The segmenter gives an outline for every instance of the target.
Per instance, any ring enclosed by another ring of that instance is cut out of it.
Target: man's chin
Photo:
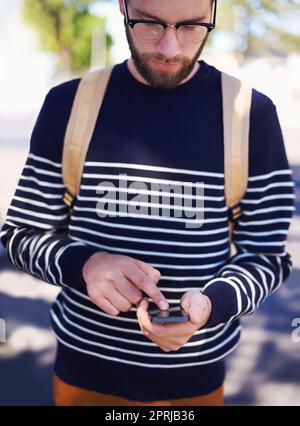
[[[161,73],[159,74],[158,74],[150,80],[150,84],[154,87],[164,90],[171,90],[176,88],[182,81],[182,79],[174,78],[174,76],[166,75],[166,73],[159,72]]]
[[[176,64],[176,66],[172,66],[168,67],[161,66],[153,60],[147,61],[148,67],[147,79],[149,83],[159,88],[166,89],[171,89],[177,86],[184,79],[181,75],[182,71],[182,68],[180,64]]]

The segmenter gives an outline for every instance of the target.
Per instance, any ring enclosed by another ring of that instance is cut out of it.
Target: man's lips
[[[162,62],[152,59],[152,60],[155,64],[158,67],[163,69],[167,69],[168,70],[176,67],[177,65],[178,67],[178,63],[166,63]]]

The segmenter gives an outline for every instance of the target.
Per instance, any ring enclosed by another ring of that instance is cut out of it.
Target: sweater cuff
[[[82,245],[78,246],[71,246],[65,250],[59,259],[59,265],[61,270],[62,276],[62,282],[69,287],[80,290],[86,289],[86,283],[83,277],[82,270],[85,263],[94,253],[102,251],[98,248]]]
[[[236,291],[233,285],[229,283],[226,279],[217,278],[207,283],[202,293],[210,299],[212,306],[212,311],[207,323],[205,324],[205,328],[209,327],[213,327],[222,323],[227,323],[233,316],[237,314],[238,310],[237,295]]]

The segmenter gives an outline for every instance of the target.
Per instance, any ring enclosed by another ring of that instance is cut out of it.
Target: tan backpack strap
[[[246,191],[248,182],[248,167],[249,145],[250,114],[252,95],[252,88],[247,84],[225,73],[222,73],[222,88],[223,110],[224,148],[225,197],[226,204],[232,211],[229,233],[231,241],[234,223],[241,213],[239,204]]]
[[[63,179],[66,189],[64,196],[64,202],[71,208],[74,198],[78,195],[80,188],[80,184],[85,160],[88,149],[94,130],[99,113],[112,70],[114,66],[110,66],[102,69],[91,72],[87,72],[82,78],[79,84],[75,97],[65,135],[62,162],[62,167]]]

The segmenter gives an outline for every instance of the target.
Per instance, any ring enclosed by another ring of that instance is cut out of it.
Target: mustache
[[[157,56],[146,54],[145,53],[145,58],[150,59],[167,64],[186,64],[190,62],[185,58],[180,58],[176,59],[176,58],[171,59],[167,59],[161,56],[155,55]]]

